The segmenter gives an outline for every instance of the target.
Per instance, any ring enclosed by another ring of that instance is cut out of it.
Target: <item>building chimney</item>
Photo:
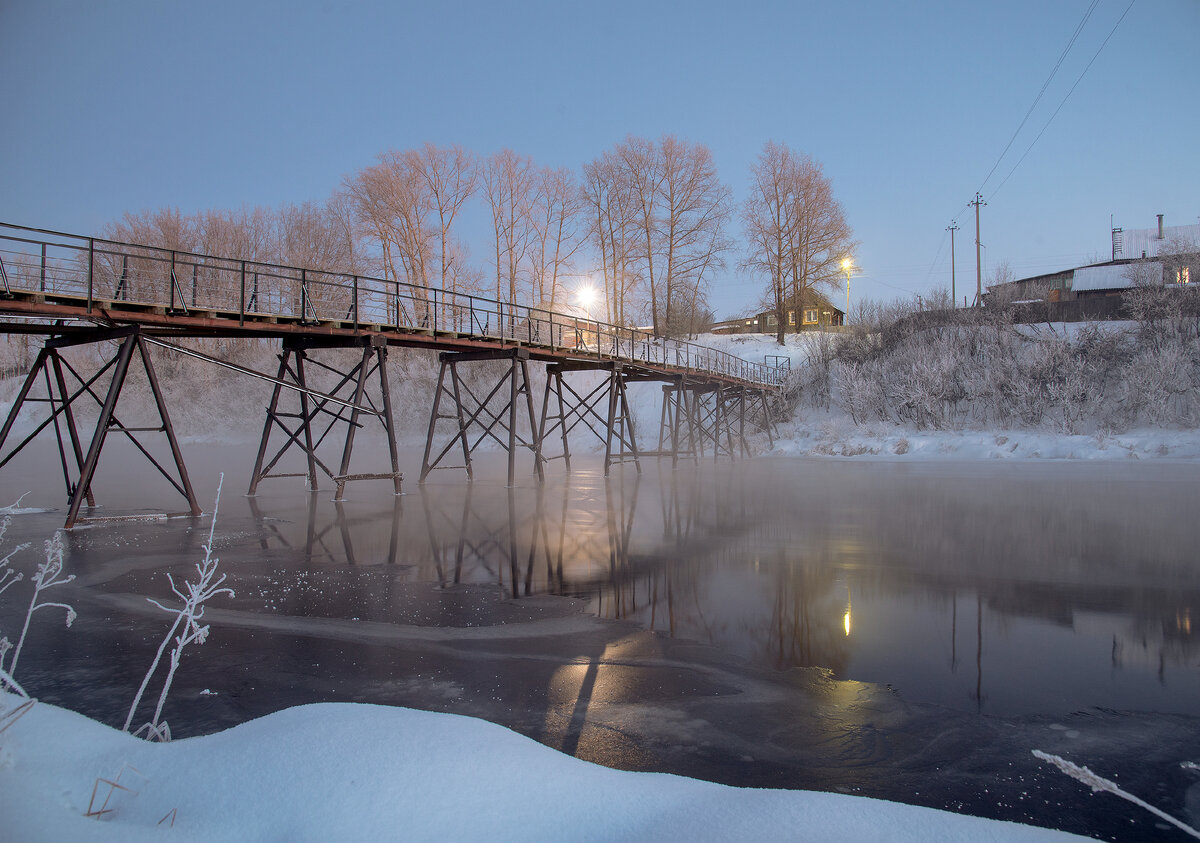
[[[1157,228],[1158,230],[1157,239],[1161,240],[1164,238],[1163,231],[1163,214],[1157,214],[1157,221],[1158,225]]]

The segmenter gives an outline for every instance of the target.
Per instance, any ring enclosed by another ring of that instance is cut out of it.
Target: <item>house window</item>
[[[774,327],[777,323],[777,318],[775,314],[767,314],[767,327]]]
[[[1176,283],[1185,284],[1190,283],[1190,267],[1182,267],[1176,274]]]
[[[818,311],[814,308],[804,310],[803,318],[804,324],[816,324],[818,320]]]
[[[787,316],[788,314],[788,326],[795,326],[795,311],[789,310]]]

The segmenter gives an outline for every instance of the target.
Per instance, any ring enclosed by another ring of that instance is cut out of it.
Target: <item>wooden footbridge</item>
[[[150,352],[151,347],[164,347],[274,383],[248,493],[254,495],[262,480],[289,475],[276,471],[285,453],[301,451],[312,490],[322,473],[333,482],[339,500],[348,481],[384,478],[401,491],[386,352],[391,345],[438,350],[440,365],[419,479],[438,469],[460,469],[472,478],[472,454],[486,441],[497,443],[508,452],[508,485],[513,486],[517,450],[529,449],[539,479],[549,460],[562,458],[569,471],[571,433],[584,430],[604,443],[606,475],[613,464],[655,456],[673,459],[748,455],[747,425],[771,432],[768,396],[782,384],[784,370],[694,344],[569,314],[377,278],[184,252],[0,223],[0,331],[47,336],[0,430],[0,469],[48,426],[54,429],[69,501],[66,527],[75,525],[84,502],[94,506],[92,480],[108,433],[125,435],[186,500],[191,514],[200,514]],[[239,367],[178,342],[193,337],[277,339],[282,345],[275,375]],[[662,383],[663,397],[657,448],[638,448],[626,386],[647,381]],[[143,367],[160,421],[151,427],[125,426],[115,414],[131,366]],[[390,471],[351,473],[355,432],[372,416],[380,421],[390,449]],[[48,408],[45,419],[17,444],[8,442],[19,414],[36,403]],[[97,372],[72,363],[62,351],[81,345],[101,350]],[[173,468],[156,459],[138,436],[165,434]],[[529,374],[530,362],[546,365],[546,379],[538,413]],[[85,438],[82,421],[92,415],[76,405],[98,408],[93,432]],[[355,349],[351,366],[345,353],[322,360],[322,350]],[[315,390],[314,367],[335,388]],[[464,366],[490,363],[465,379]]]

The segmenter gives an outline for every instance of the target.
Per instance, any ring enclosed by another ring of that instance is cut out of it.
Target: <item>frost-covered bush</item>
[[[951,429],[994,426],[1040,428],[1069,433],[1120,431],[1138,425],[1194,427],[1200,423],[1200,291],[1147,286],[1132,290],[1126,305],[1135,322],[1062,326],[1017,323],[1015,305],[995,301],[980,309],[924,311],[896,306],[864,308],[859,324],[839,336],[806,367],[805,391],[810,407],[835,406],[846,411],[856,423],[891,422],[920,428]]]

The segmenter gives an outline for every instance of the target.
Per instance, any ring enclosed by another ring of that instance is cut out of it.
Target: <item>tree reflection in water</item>
[[[610,478],[585,470],[514,488],[467,483],[427,484],[410,493],[420,504],[405,508],[397,497],[390,514],[309,498],[305,528],[266,518],[252,499],[263,548],[302,549],[305,565],[394,563],[398,582],[433,583],[444,589],[490,586],[510,600],[549,595],[584,599],[597,617],[635,623],[659,634],[713,644],[740,658],[778,669],[823,668],[837,677],[904,683],[906,675],[920,678],[909,694],[941,682],[941,695],[982,711],[996,692],[1012,703],[1014,680],[1061,697],[1058,662],[1091,660],[1096,639],[1102,641],[1106,672],[1153,673],[1162,684],[1200,652],[1191,620],[1200,584],[1185,554],[1195,528],[1151,500],[1136,517],[1129,513],[1131,495],[1093,498],[1086,509],[1075,504],[1078,482],[1000,476],[998,493],[984,503],[973,497],[983,483],[856,467],[839,474],[825,464],[806,482],[756,460],[747,464],[614,471]],[[957,669],[969,646],[975,665],[969,676]],[[355,546],[372,531],[370,559]],[[1095,682],[1117,682],[1089,668]],[[975,608],[960,617],[960,602]]]

